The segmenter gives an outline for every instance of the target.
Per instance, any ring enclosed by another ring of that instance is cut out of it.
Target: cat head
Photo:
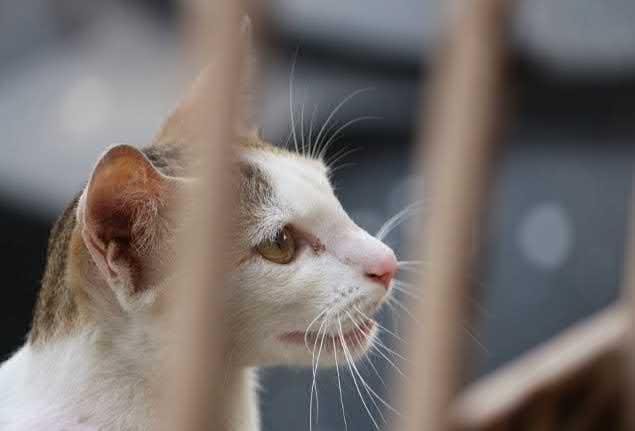
[[[372,317],[390,293],[392,279],[397,269],[397,259],[390,248],[355,224],[336,197],[329,178],[329,169],[321,160],[276,147],[240,127],[234,135],[236,155],[232,162],[234,192],[240,196],[231,247],[231,264],[225,287],[224,301],[233,361],[243,365],[309,365],[322,350],[321,365],[334,364],[334,352],[340,357],[357,358],[369,349],[377,330]],[[168,292],[178,288],[171,264],[174,256],[174,239],[180,227],[178,208],[184,196],[196,199],[189,146],[198,134],[193,118],[201,113],[197,93],[209,78],[209,69],[198,81],[192,93],[167,121],[154,144],[143,151],[126,145],[112,147],[101,156],[80,199],[77,214],[81,243],[87,252],[78,274],[89,291],[85,296],[96,314],[109,309],[109,316],[98,321],[116,320],[118,325],[135,325],[151,328],[164,318],[164,302]]]
[[[233,172],[238,178],[236,187],[240,196],[231,253],[232,259],[226,285],[225,309],[234,357],[246,365],[289,364],[310,365],[314,349],[344,354],[341,339],[345,341],[349,353],[353,358],[366,351],[376,332],[372,316],[390,293],[392,279],[397,269],[397,261],[392,250],[355,224],[342,207],[330,184],[327,167],[319,161],[273,147],[253,137],[236,137],[240,149]],[[178,287],[171,272],[174,238],[179,228],[178,209],[180,197],[195,190],[191,178],[170,176],[160,167],[181,164],[183,159],[166,156],[156,165],[149,157],[160,151],[177,154],[159,147],[141,151],[126,144],[111,148],[101,157],[80,200],[78,214],[82,242],[90,257],[80,272],[94,306],[107,308],[111,316],[118,313],[126,318],[118,321],[151,323],[162,318],[162,297]],[[320,363],[329,364],[333,355],[327,354]]]

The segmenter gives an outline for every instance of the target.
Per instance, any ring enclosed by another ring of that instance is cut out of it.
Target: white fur
[[[229,274],[226,304],[227,314],[230,318],[231,362],[223,389],[227,421],[235,431],[257,431],[259,424],[252,367],[275,365],[309,365],[313,356],[302,346],[285,344],[280,338],[284,333],[301,332],[324,310],[329,310],[329,321],[323,325],[328,334],[336,337],[340,323],[346,332],[355,326],[346,315],[356,306],[370,316],[387,295],[386,287],[368,277],[368,269],[383,259],[395,259],[390,249],[354,224],[335,197],[324,166],[318,161],[256,149],[244,155],[245,160],[258,165],[267,175],[274,191],[270,208],[264,209],[261,225],[253,228],[252,241],[258,241],[257,235],[290,225],[318,240],[323,246],[320,250],[305,246],[291,263],[284,265],[275,264],[256,255],[241,264]],[[153,407],[164,339],[156,315],[144,311],[152,300],[130,309],[121,295],[117,280],[109,280],[110,286],[100,286],[99,292],[111,291],[108,297],[95,298],[102,313],[96,324],[38,347],[26,345],[0,368],[0,430],[20,431],[25,430],[152,430]],[[324,354],[320,365],[334,365],[333,355]]]

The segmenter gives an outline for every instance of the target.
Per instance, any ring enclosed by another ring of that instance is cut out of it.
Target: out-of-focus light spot
[[[106,81],[97,76],[87,76],[74,83],[63,97],[61,101],[60,117],[60,127],[67,133],[80,137],[93,134],[102,130],[109,122],[113,114],[114,106],[114,101],[112,95],[112,91]]]
[[[522,220],[518,234],[519,247],[526,258],[534,265],[544,270],[552,270],[561,266],[568,257],[572,247],[574,233],[570,218],[558,203],[543,203],[530,210]]]

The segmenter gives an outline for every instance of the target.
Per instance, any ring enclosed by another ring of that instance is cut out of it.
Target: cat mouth
[[[328,352],[333,352],[334,350],[343,351],[343,346],[349,351],[355,351],[365,346],[372,335],[375,327],[375,321],[370,319],[357,324],[354,328],[340,334],[332,334],[314,331],[307,332],[297,331],[285,334],[278,338],[286,344],[301,346],[316,354],[321,349]]]

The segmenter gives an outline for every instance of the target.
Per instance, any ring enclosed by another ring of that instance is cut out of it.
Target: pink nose
[[[382,284],[384,288],[388,289],[392,280],[398,269],[398,262],[393,252],[389,249],[387,252],[370,264],[366,270],[367,277]]]

